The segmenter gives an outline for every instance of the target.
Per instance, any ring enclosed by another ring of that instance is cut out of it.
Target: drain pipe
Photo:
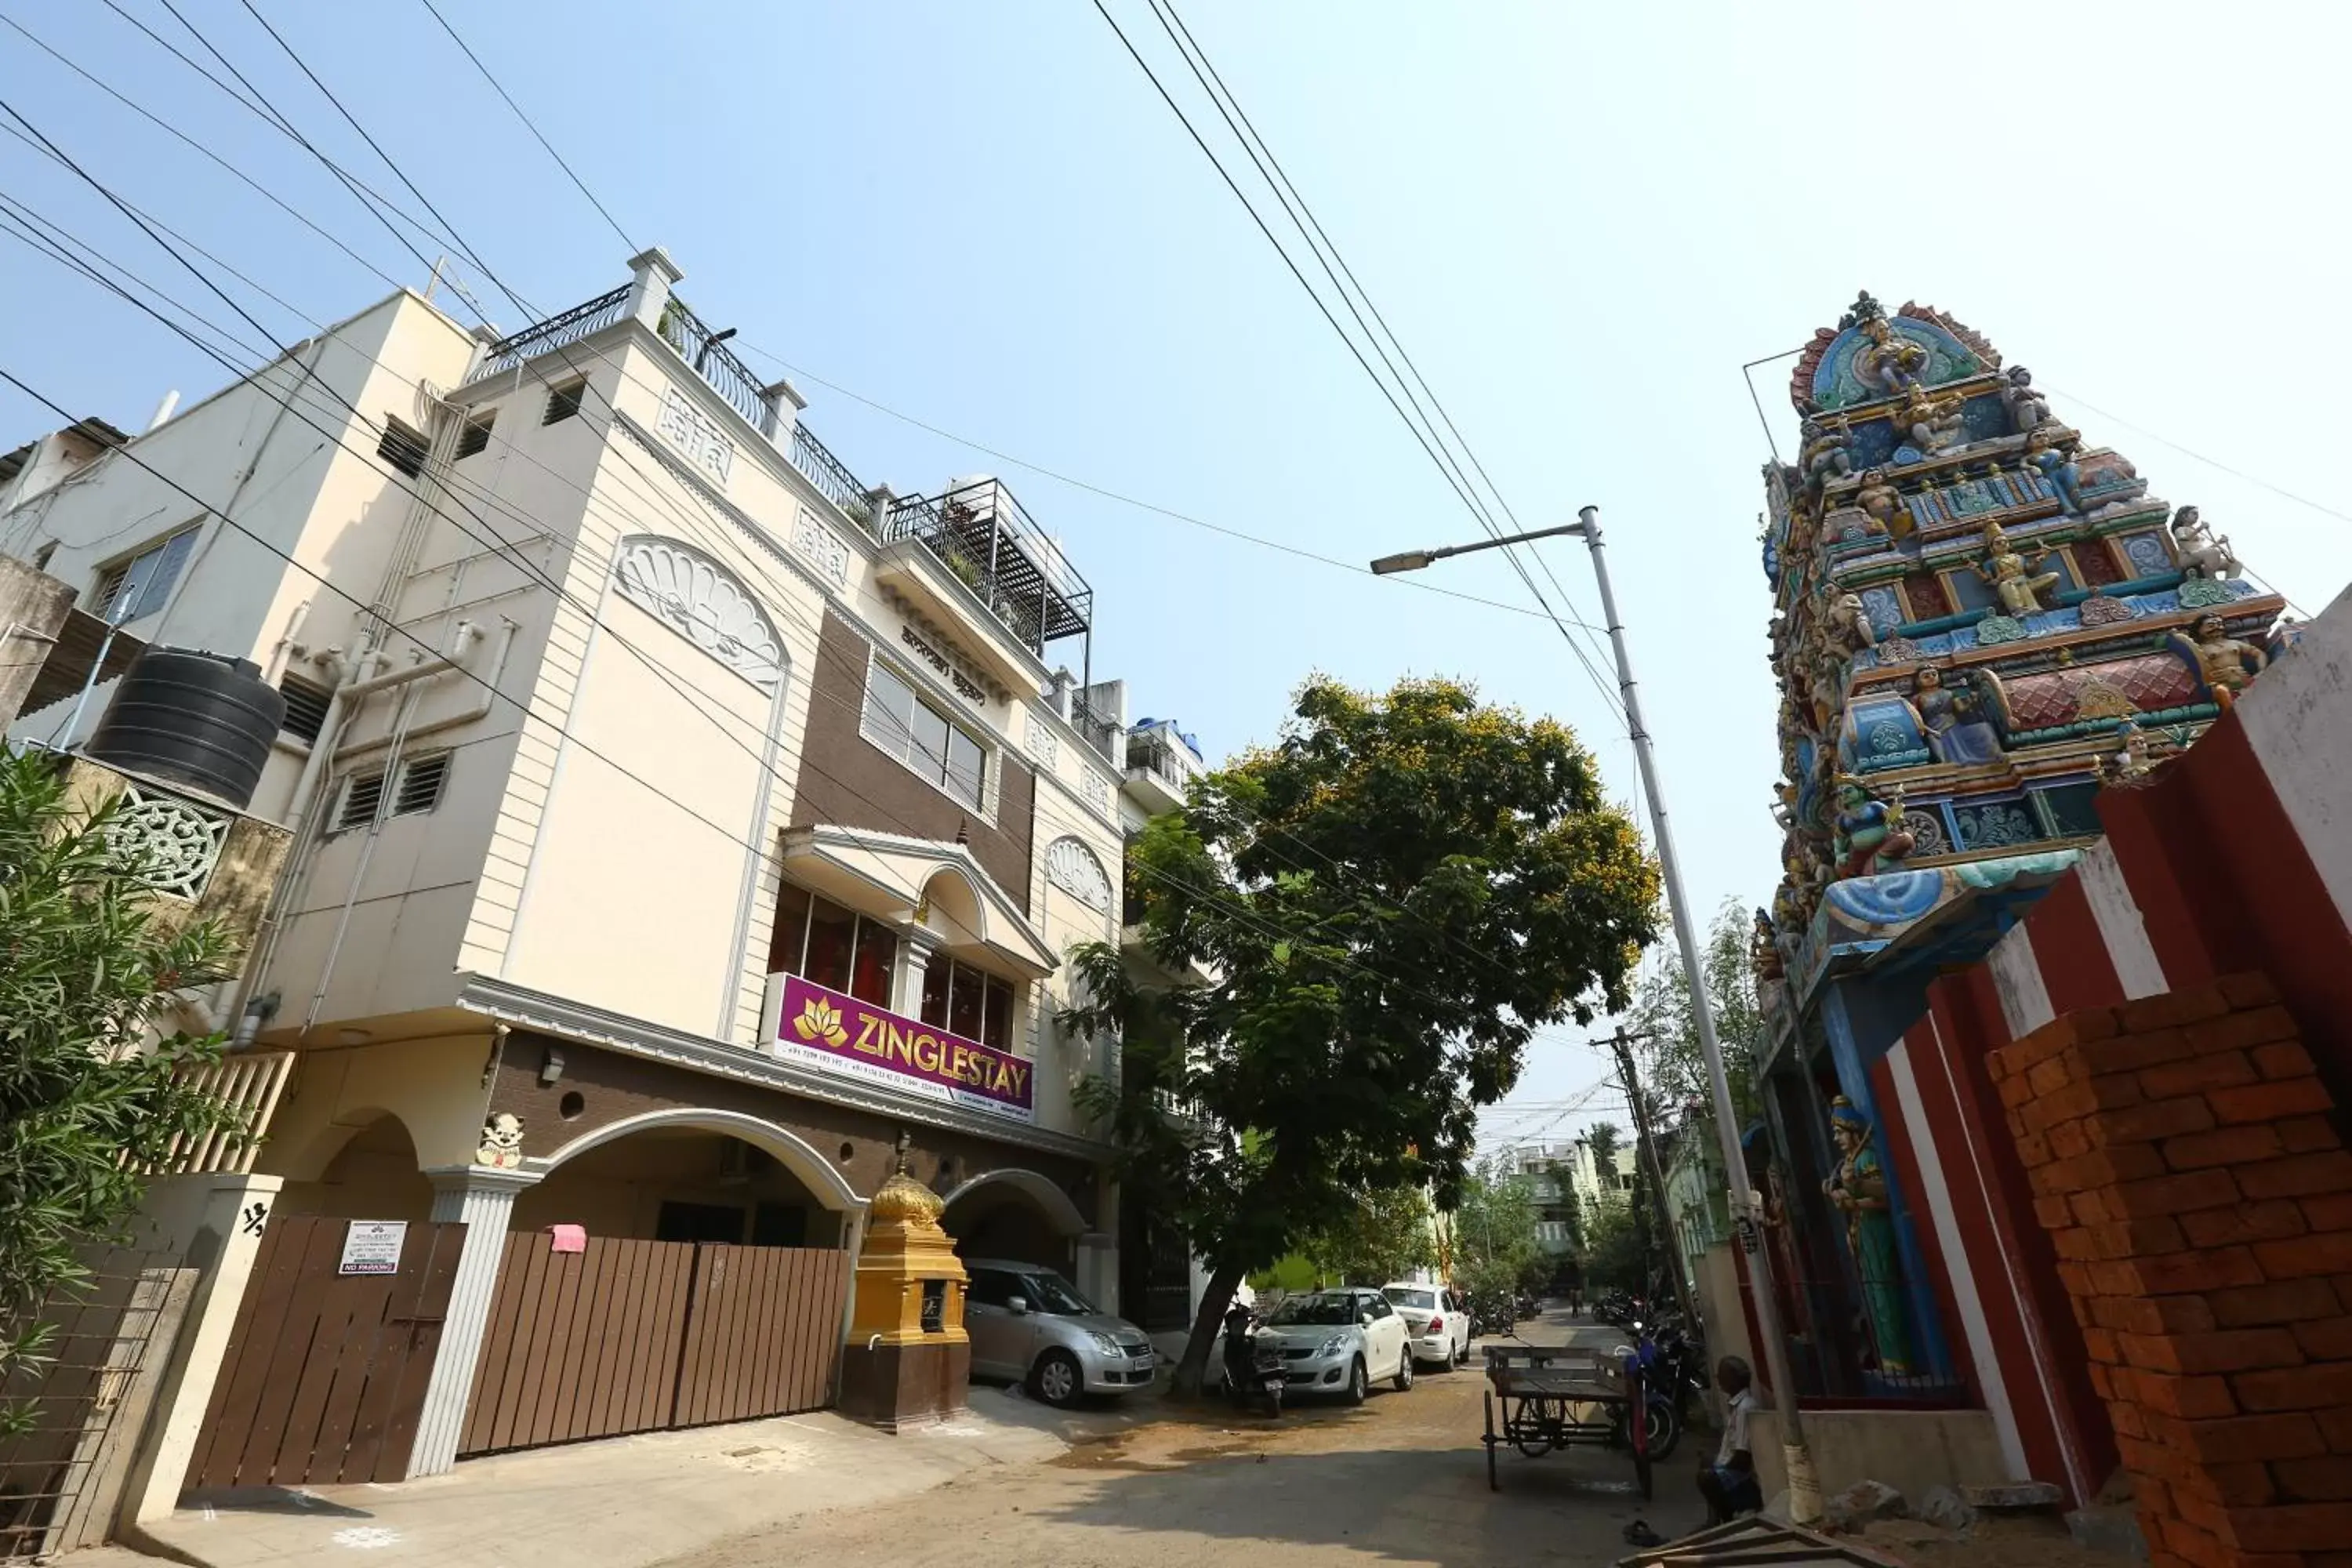
[[[404,735],[410,740],[463,727],[487,718],[499,700],[499,689],[520,625],[510,617],[500,616],[500,631],[477,700],[465,710],[429,722],[408,727]],[[335,749],[332,761],[340,765],[392,745],[394,735],[388,734]],[[430,660],[418,668],[425,674],[436,674],[460,668],[453,657]],[[460,651],[479,638],[480,631],[469,622],[460,622]],[[416,671],[404,670],[396,673],[403,681],[420,678]]]
[[[383,742],[394,759],[409,736],[415,685],[423,679],[463,669],[462,659],[480,633],[471,619],[460,619],[455,629],[449,652],[421,660],[410,666],[354,683],[344,691],[347,701],[354,704],[381,690],[402,688],[404,700],[397,706],[392,729]],[[370,868],[396,782],[387,775],[385,790],[353,870],[338,918],[335,931],[300,1029],[306,1037],[323,1007],[364,877]],[[511,645],[510,633],[502,635],[501,651]],[[494,694],[494,679],[484,685]]]

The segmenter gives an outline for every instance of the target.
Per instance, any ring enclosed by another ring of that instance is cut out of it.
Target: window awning
[[[79,608],[71,609],[21,707],[26,715],[76,695],[89,679],[110,629],[104,620]],[[142,638],[116,628],[98,679],[101,683],[121,676],[147,646]]]
[[[783,868],[791,879],[854,909],[899,926],[921,929],[948,952],[982,956],[1029,978],[1040,978],[1059,967],[1059,960],[1036,927],[979,864],[969,847],[862,828],[819,825],[790,830],[784,837]]]

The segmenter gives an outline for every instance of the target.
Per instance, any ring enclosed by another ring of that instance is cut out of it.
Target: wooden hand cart
[[[1643,1500],[1653,1499],[1652,1462],[1647,1448],[1647,1421],[1633,1417],[1645,1407],[1637,1364],[1611,1352],[1577,1347],[1489,1346],[1484,1351],[1490,1389],[1485,1394],[1486,1448],[1491,1489],[1500,1489],[1496,1450],[1508,1444],[1533,1458],[1561,1448],[1581,1446],[1630,1448]],[[1498,1404],[1502,1418],[1499,1432],[1496,1422]]]

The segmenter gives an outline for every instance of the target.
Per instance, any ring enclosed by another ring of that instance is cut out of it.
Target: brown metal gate
[[[263,1238],[185,1484],[189,1489],[404,1479],[467,1227],[462,1222],[409,1224],[395,1274],[339,1274],[350,1220],[310,1215],[274,1216]]]
[[[838,1250],[588,1238],[582,1252],[554,1253],[544,1232],[509,1236],[459,1447],[460,1457],[607,1436],[797,1413],[826,1405],[849,1275],[849,1258]]]

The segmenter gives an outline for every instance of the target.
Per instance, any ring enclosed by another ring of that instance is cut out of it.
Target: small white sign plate
[[[404,1245],[407,1221],[354,1220],[349,1222],[338,1269],[339,1276],[390,1276],[397,1273]]]

